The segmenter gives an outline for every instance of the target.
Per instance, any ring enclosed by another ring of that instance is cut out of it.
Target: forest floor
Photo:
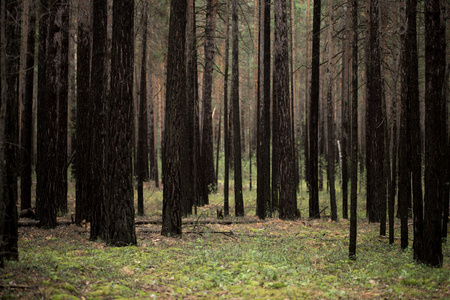
[[[6,262],[5,270],[0,270],[0,295],[4,299],[113,299],[117,298],[136,299],[251,299],[255,298],[272,299],[427,299],[450,299],[450,248],[448,243],[443,243],[444,263],[443,268],[431,268],[414,262],[411,247],[404,251],[400,251],[399,238],[390,246],[387,238],[379,236],[379,224],[372,224],[361,218],[358,224],[357,259],[348,260],[349,221],[342,219],[333,223],[327,217],[317,220],[282,221],[276,218],[259,221],[248,207],[247,218],[229,217],[219,221],[216,217],[216,208],[220,208],[221,196],[211,198],[211,205],[199,209],[198,215],[184,220],[182,237],[167,238],[160,235],[161,224],[143,224],[136,227],[138,245],[118,248],[106,246],[102,241],[89,241],[89,226],[61,225],[52,230],[43,230],[33,226],[19,227],[19,262]],[[137,219],[141,223],[146,220],[158,220],[157,214]],[[62,217],[59,221],[68,221],[68,217]],[[400,228],[396,223],[396,235]]]

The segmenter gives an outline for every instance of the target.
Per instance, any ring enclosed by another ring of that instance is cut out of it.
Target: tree
[[[58,51],[58,44],[55,40],[58,36],[60,29],[56,20],[58,5],[54,5],[53,1],[43,0],[40,4],[39,39],[38,86],[37,127],[37,155],[36,174],[37,178],[36,193],[36,216],[39,221],[42,228],[52,228],[56,227],[57,205],[58,201],[57,199],[58,193],[56,189],[58,185],[60,171],[58,167],[57,140],[58,134],[57,105],[58,93],[57,89],[58,85],[58,78],[57,74],[59,61],[57,57]]]
[[[27,13],[28,26],[27,37],[25,72],[25,87],[22,95],[22,99],[21,136],[20,144],[23,150],[21,151],[20,159],[21,169],[20,167],[21,187],[21,210],[23,210],[31,208],[32,169],[33,155],[33,115],[32,111],[33,101],[34,73],[35,53],[35,38],[36,6],[34,0],[27,1],[28,5],[26,9]]]
[[[350,212],[350,221],[349,254],[349,259],[356,259],[357,228],[357,201],[358,157],[358,0],[352,0],[351,14],[352,24],[352,88],[351,111],[351,179]]]
[[[181,142],[181,128],[183,120],[181,113],[182,109],[186,100],[186,65],[185,61],[186,33],[186,23],[187,5],[186,1],[180,0],[172,0],[170,8],[169,40],[167,62],[167,82],[164,140],[163,169],[163,221],[161,234],[165,236],[170,236],[181,235],[182,231],[181,225],[182,203],[182,197],[181,168],[183,164],[180,160],[189,158],[181,156],[182,151],[181,147],[185,147]]]
[[[229,216],[229,185],[230,151],[230,127],[228,102],[228,97],[229,55],[229,43],[230,37],[229,31],[230,23],[229,25],[230,13],[230,0],[227,0],[226,28],[225,45],[225,51],[224,58],[225,62],[224,73],[224,84],[223,88],[224,98],[224,174],[224,213],[223,211],[225,217]]]
[[[332,35],[333,35],[334,21],[334,13],[333,0],[331,0],[329,6],[329,15],[330,21],[328,35],[328,40],[329,48],[328,52],[327,75],[327,134],[328,142],[327,146],[328,150],[328,159],[327,171],[330,190],[330,198],[331,218],[333,221],[337,221],[337,206],[336,202],[335,179],[335,149],[334,126],[334,109],[332,93],[332,82],[334,70],[333,69],[333,63],[334,47]]]
[[[270,104],[271,100],[270,93],[270,20],[270,0],[260,0],[260,21],[259,42],[258,81],[259,85],[258,90],[257,117],[257,171],[257,215],[260,219],[264,219],[268,213],[271,216],[272,209],[270,199],[270,164],[268,163],[270,160]]]
[[[205,43],[204,47],[205,57],[205,63],[203,81],[203,113],[201,159],[203,166],[203,198],[204,204],[209,204],[208,199],[209,192],[216,189],[216,182],[214,169],[213,146],[212,110],[212,80],[215,50],[214,49],[214,43],[216,31],[217,0],[207,0],[207,11],[205,33]]]
[[[113,17],[111,63],[111,94],[107,102],[107,117],[106,158],[105,163],[106,169],[105,210],[106,214],[105,231],[105,242],[110,245],[121,246],[136,244],[134,203],[132,162],[133,102],[132,90],[133,84],[134,26],[134,0],[114,0],[113,5]]]
[[[105,200],[106,172],[105,166],[106,136],[106,99],[108,90],[107,81],[107,62],[108,42],[107,38],[108,12],[108,0],[98,0],[93,2],[93,21],[92,60],[91,77],[90,100],[93,107],[87,124],[90,124],[89,139],[89,151],[91,159],[89,174],[92,183],[90,187],[91,189],[92,209],[90,217],[90,239],[95,240],[98,238],[106,239],[105,212]]]
[[[275,0],[274,4],[275,24],[274,61],[274,78],[278,79],[274,81],[274,89],[277,93],[274,99],[274,106],[277,106],[278,118],[278,130],[279,161],[279,165],[274,167],[279,169],[279,215],[280,219],[294,219],[298,217],[297,212],[297,205],[295,175],[295,162],[292,143],[293,143],[292,136],[291,115],[289,91],[289,76],[288,53],[288,42],[286,4],[286,0]]]
[[[0,183],[4,184],[1,204],[5,208],[4,212],[4,217],[2,225],[3,229],[2,233],[3,237],[1,241],[2,245],[0,249],[2,256],[8,260],[18,260],[18,222],[17,203],[18,199],[17,190],[17,170],[19,161],[17,153],[18,135],[18,101],[19,93],[18,89],[19,75],[19,57],[16,53],[20,53],[20,37],[21,27],[19,11],[19,6],[17,2],[12,0],[6,1],[4,9],[5,13],[3,25],[6,31],[2,38],[5,48],[4,53],[6,66],[5,73],[2,72],[2,77],[6,77],[6,82],[1,83],[5,89],[5,93],[2,97],[2,101],[6,102],[4,115],[4,143],[1,151],[4,151],[4,158],[7,163],[3,170],[4,180]]]
[[[367,212],[370,222],[382,222],[382,215],[386,216],[386,181],[384,169],[385,149],[385,121],[383,117],[382,103],[381,74],[380,40],[379,25],[379,0],[370,0],[370,6],[369,43],[369,50],[367,54],[367,81],[366,126],[366,159],[367,181]]]
[[[88,0],[79,1],[78,12],[77,56],[77,104],[76,111],[75,166],[76,188],[76,202],[75,223],[80,225],[83,220],[90,221],[89,210],[90,205],[89,201],[92,189],[90,167],[91,161],[90,159],[93,140],[90,133],[92,129],[91,124],[92,113],[90,110],[91,105],[90,92],[91,64],[86,62],[91,62],[92,28],[92,3]]]
[[[136,168],[137,166],[138,192],[138,215],[143,216],[144,212],[143,185],[143,182],[148,180],[148,168],[148,138],[147,127],[148,123],[147,116],[147,71],[146,73],[147,65],[147,20],[148,18],[146,8],[144,8],[143,17],[143,27],[142,56],[139,101],[138,133],[137,158],[136,156],[137,163]]]
[[[441,29],[446,27],[442,23],[440,0],[430,0],[425,2],[425,119],[425,162],[424,235],[423,255],[419,256],[425,264],[436,267],[442,267],[443,263],[441,226],[442,211],[441,206],[443,201],[442,188],[445,181],[443,169],[444,154],[443,141],[440,134],[445,134],[446,130],[446,126],[441,117],[442,102],[445,101],[442,93],[443,81],[445,70],[445,31]]]
[[[67,146],[68,110],[68,67],[69,39],[69,4],[68,0],[61,0],[58,4],[57,17],[56,21],[59,27],[59,32],[56,33],[56,40],[59,45],[57,55],[59,60],[59,64],[57,72],[58,81],[57,96],[57,127],[58,131],[57,140],[57,166],[59,179],[57,182],[58,186],[56,187],[57,197],[57,212],[63,215],[68,212],[67,201],[67,185],[68,181],[67,176],[68,161],[67,154]]]
[[[235,216],[244,216],[244,207],[242,191],[242,180],[241,157],[241,148],[240,125],[239,93],[239,39],[238,16],[238,0],[232,0],[232,69],[231,96],[233,115],[232,121],[233,125],[233,138],[234,160],[234,175],[235,209]]]
[[[310,95],[309,116],[309,173],[309,218],[320,218],[318,191],[319,193],[318,180],[318,155],[319,151],[318,146],[318,132],[319,110],[320,72],[320,32],[321,0],[314,0],[313,25],[313,31],[312,60],[311,91]]]

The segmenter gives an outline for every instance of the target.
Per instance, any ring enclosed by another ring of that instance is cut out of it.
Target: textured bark
[[[257,140],[257,203],[256,214],[260,219],[264,219],[267,214],[271,217],[272,211],[270,189],[270,158],[270,66],[270,0],[260,0],[260,24],[261,22],[259,37],[259,75],[258,98],[257,115],[258,119],[257,124]]]
[[[233,116],[232,120],[233,128],[234,164],[234,181],[235,203],[235,216],[244,216],[244,207],[242,191],[241,147],[240,126],[239,92],[239,50],[238,5],[238,0],[232,0],[232,71],[231,94],[231,100],[233,108]]]
[[[134,35],[134,0],[114,0],[113,5],[113,25],[111,59],[111,94],[107,102],[107,111],[106,164],[106,179],[105,200],[106,216],[105,243],[116,246],[136,245],[136,237],[134,219],[135,215],[134,204],[132,159],[133,151],[132,139],[133,131],[133,100],[132,89],[133,85]]]
[[[321,0],[314,0],[313,27],[312,61],[311,90],[310,96],[309,115],[309,182],[309,218],[320,218],[318,191],[319,193],[318,178],[318,156],[319,152],[318,145],[319,102],[320,74],[320,22]]]
[[[3,241],[3,234],[4,236],[6,206],[4,194],[6,178],[5,150],[5,128],[7,88],[6,76],[0,76],[0,152],[0,241]],[[7,73],[6,63],[7,61],[6,48],[6,4],[6,0],[1,0],[0,3],[0,69],[2,75]],[[0,268],[4,268],[4,257],[3,244],[0,248]]]
[[[147,59],[147,12],[145,11],[142,16],[143,20],[143,32],[141,72],[140,82],[139,103],[138,130],[137,161],[136,169],[138,184],[138,215],[143,216],[144,212],[143,186],[143,182],[149,180],[148,149],[148,138],[147,127],[148,123],[147,116]]]
[[[350,212],[350,225],[349,248],[349,259],[356,259],[357,229],[357,196],[358,162],[358,62],[358,8],[358,0],[352,0],[352,10],[351,14],[352,22],[352,85],[351,112],[351,179]]]
[[[230,136],[229,132],[230,127],[229,114],[228,88],[229,66],[229,46],[230,34],[229,30],[230,26],[229,22],[230,16],[230,0],[227,0],[226,28],[225,44],[224,65],[224,87],[223,85],[224,103],[224,174],[224,217],[229,216],[229,184],[230,162]]]
[[[88,0],[79,1],[78,20],[77,49],[77,98],[76,113],[75,166],[76,188],[76,200],[75,223],[80,225],[83,220],[89,220],[90,205],[89,201],[91,193],[91,176],[90,167],[91,161],[90,159],[92,144],[90,120],[94,116],[91,116],[90,95],[91,54],[92,36],[92,3]]]
[[[203,168],[202,167],[203,173],[204,204],[209,204],[207,196],[211,191],[216,189],[215,185],[216,183],[214,168],[213,147],[212,107],[212,82],[215,48],[214,42],[216,31],[217,0],[207,0],[207,11],[205,33],[205,44],[204,48],[205,54],[205,66],[203,78],[203,112],[201,157]]]
[[[328,52],[327,75],[327,144],[328,152],[327,159],[328,163],[327,168],[330,196],[330,202],[331,218],[333,221],[337,221],[337,209],[335,185],[335,133],[334,106],[332,92],[333,84],[332,80],[334,76],[333,58],[334,54],[334,42],[332,37],[334,25],[334,13],[333,0],[330,0],[329,7],[329,15],[330,21],[328,35],[328,40],[329,48]]]
[[[275,22],[274,61],[274,78],[278,79],[274,81],[274,90],[278,94],[274,101],[274,106],[277,106],[278,118],[278,127],[277,129],[279,137],[278,147],[279,155],[279,165],[274,167],[279,168],[279,215],[280,219],[294,219],[298,217],[297,212],[297,205],[295,175],[295,162],[292,143],[293,143],[292,134],[291,113],[291,109],[289,93],[289,73],[287,20],[286,5],[286,0],[275,0],[274,5]]]
[[[59,32],[57,33],[58,53],[58,59],[59,63],[58,70],[57,106],[57,124],[58,128],[57,145],[57,164],[59,180],[57,182],[57,213],[63,215],[68,212],[67,201],[67,179],[67,164],[68,160],[67,149],[67,142],[68,136],[67,132],[68,124],[68,75],[69,67],[68,63],[69,45],[69,4],[68,0],[60,0],[59,3],[57,13],[57,23],[59,26]]]
[[[386,121],[384,120],[382,107],[383,103],[382,98],[381,66],[380,45],[379,20],[379,0],[370,0],[369,45],[370,50],[367,54],[367,92],[366,115],[366,150],[367,188],[367,211],[370,222],[380,222],[383,207],[383,203],[386,203],[386,181],[384,169],[385,149],[385,131]]]
[[[89,117],[90,131],[89,152],[91,156],[90,172],[90,176],[92,183],[90,187],[91,191],[92,207],[90,219],[90,239],[95,241],[98,237],[105,239],[106,235],[105,216],[106,212],[105,207],[105,192],[106,180],[105,157],[106,130],[105,126],[106,118],[106,97],[109,90],[107,84],[108,80],[107,65],[108,42],[107,38],[108,12],[108,0],[98,0],[93,2],[93,30],[92,59],[91,78],[90,101],[92,104],[92,112]]]
[[[180,157],[183,151],[180,147],[187,147],[181,143],[181,127],[183,123],[182,109],[186,100],[186,65],[185,61],[186,33],[186,22],[187,8],[186,1],[180,0],[172,0],[170,9],[169,38],[167,64],[167,81],[166,104],[164,134],[163,169],[163,221],[161,234],[165,236],[174,236],[181,235],[182,231],[181,225],[182,203],[182,192],[181,174],[182,160],[190,158],[184,157]]]
[[[441,118],[436,116],[441,116],[442,104],[445,100],[442,96],[442,89],[445,70],[445,43],[442,43],[445,31],[442,30],[442,24],[440,4],[439,0],[425,1],[425,81],[425,162],[424,235],[423,262],[434,267],[442,267],[443,263],[442,244],[441,221],[442,215],[441,204],[443,200],[442,190],[442,186],[444,182],[443,173],[444,145],[440,135],[445,132],[446,127]]]
[[[58,36],[59,27],[56,23],[56,14],[57,6],[50,3],[51,1],[46,0],[40,2],[39,40],[38,85],[37,129],[37,155],[36,174],[37,178],[36,193],[36,216],[39,221],[42,228],[52,228],[56,227],[57,206],[57,193],[56,188],[59,178],[57,146],[58,127],[57,122],[57,92],[56,87],[58,86],[57,77],[57,64],[52,63],[57,60],[57,56],[58,46],[55,40]]]
[[[25,87],[22,96],[21,137],[20,144],[22,148],[20,159],[21,169],[20,167],[21,184],[20,188],[21,200],[21,210],[31,208],[32,169],[33,155],[33,114],[32,110],[33,102],[34,73],[35,53],[35,36],[36,8],[34,0],[29,0],[27,9],[28,19],[27,26],[28,24],[27,38],[25,72]]]
[[[16,54],[20,52],[20,44],[21,22],[17,22],[21,17],[19,13],[20,6],[17,1],[7,0],[6,5],[6,73],[2,73],[6,78],[6,107],[4,143],[5,159],[6,163],[4,187],[3,201],[0,205],[4,204],[5,208],[2,252],[5,259],[10,260],[18,260],[18,220],[17,205],[18,197],[17,193],[18,185],[18,176],[17,172],[19,164],[17,149],[18,139],[18,121],[19,113],[18,102],[19,92],[18,88],[19,84],[20,56]]]

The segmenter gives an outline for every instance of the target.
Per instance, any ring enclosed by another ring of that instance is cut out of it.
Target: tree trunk
[[[275,22],[274,61],[274,92],[274,101],[273,105],[277,107],[277,115],[278,148],[279,158],[278,165],[273,166],[279,170],[279,215],[280,219],[294,219],[298,217],[297,210],[296,185],[295,182],[295,163],[292,143],[291,104],[289,94],[289,74],[288,41],[287,14],[286,0],[275,0],[274,5]]]
[[[232,67],[231,98],[233,109],[233,116],[232,120],[233,126],[234,169],[234,181],[235,203],[235,216],[244,216],[244,207],[242,191],[242,180],[241,157],[241,148],[240,125],[239,93],[239,44],[238,11],[238,0],[232,0]]]
[[[442,102],[446,100],[442,98],[442,92],[443,80],[445,72],[445,42],[443,42],[445,31],[442,30],[442,21],[440,4],[440,0],[430,0],[425,2],[425,72],[426,76],[425,97],[425,172],[424,239],[423,258],[423,262],[428,265],[435,267],[442,267],[443,263],[442,244],[441,221],[442,215],[441,204],[444,200],[442,196],[442,187],[445,180],[443,177],[444,144],[441,135],[445,133],[446,127],[441,118]]]
[[[180,0],[172,0],[170,9],[169,38],[167,65],[167,83],[164,140],[163,163],[163,221],[161,234],[165,236],[172,236],[181,235],[182,231],[181,225],[182,203],[182,182],[180,177],[182,173],[181,167],[185,165],[182,160],[190,158],[180,156],[183,152],[182,147],[187,147],[181,143],[181,129],[183,118],[181,111],[185,104],[186,98],[186,67],[185,58],[187,2]]]
[[[133,100],[132,89],[133,85],[134,27],[134,0],[114,0],[113,5],[113,25],[111,59],[111,94],[107,102],[107,117],[106,165],[107,173],[105,195],[106,223],[105,240],[107,244],[117,246],[136,245],[136,237],[134,219],[133,167],[132,163],[133,149],[132,139],[133,131]]]
[[[353,39],[352,40],[352,88],[351,111],[351,174],[350,217],[349,258],[352,259],[356,259],[357,229],[357,191],[358,169],[358,0],[352,0],[352,13],[351,11]]]
[[[147,116],[147,71],[146,73],[147,65],[147,21],[148,17],[146,11],[144,11],[142,16],[143,20],[143,29],[142,56],[139,101],[138,133],[137,157],[136,158],[137,162],[138,192],[138,215],[143,216],[144,212],[143,183],[144,181],[148,181],[149,177],[148,154],[148,138],[147,127],[148,123]]]
[[[33,100],[34,74],[35,52],[35,38],[36,6],[34,0],[29,0],[27,9],[28,17],[28,26],[27,39],[25,73],[25,88],[22,97],[22,102],[21,133],[21,139],[20,144],[22,148],[20,159],[21,163],[20,173],[21,179],[21,210],[23,210],[31,208],[32,169],[33,155],[33,112],[32,114]]]
[[[75,223],[80,225],[83,220],[89,221],[90,202],[89,204],[91,186],[90,157],[92,148],[90,130],[92,130],[90,120],[92,117],[90,114],[90,90],[91,56],[92,8],[92,3],[88,0],[79,1],[78,22],[77,47],[77,101],[76,134],[75,147],[76,151],[75,162],[76,192],[76,202]]]
[[[213,152],[213,140],[212,117],[212,81],[215,49],[214,51],[214,43],[216,31],[217,0],[207,0],[207,11],[205,33],[205,45],[204,49],[205,53],[205,67],[203,81],[203,113],[202,136],[202,149],[201,153],[204,176],[203,180],[204,198],[204,204],[209,204],[207,195],[212,191],[216,189],[215,184],[215,178]]]
[[[327,168],[328,179],[330,190],[330,202],[331,218],[333,221],[337,221],[337,206],[336,202],[335,179],[335,140],[334,133],[335,135],[334,124],[334,106],[332,94],[332,82],[334,75],[333,69],[334,43],[332,38],[334,25],[334,13],[333,0],[330,0],[329,7],[329,15],[330,21],[328,35],[328,40],[329,48],[328,52],[327,75],[327,134],[328,146],[327,144],[328,152],[327,159],[328,163]]]
[[[370,0],[369,45],[370,50],[367,54],[367,84],[366,127],[366,149],[367,193],[368,216],[370,222],[380,222],[383,206],[386,201],[386,181],[384,169],[385,149],[385,121],[383,117],[382,101],[381,74],[380,40],[379,27],[379,0]]]
[[[49,1],[40,1],[39,45],[38,88],[37,127],[37,154],[36,175],[37,179],[36,194],[36,216],[40,223],[40,227],[45,228],[56,228],[57,204],[57,198],[58,194],[56,189],[59,179],[57,139],[58,135],[57,104],[57,94],[58,81],[57,71],[58,65],[53,63],[57,60],[58,45],[55,41],[59,30],[59,27],[56,21],[58,7]]]
[[[225,45],[224,62],[224,84],[223,88],[224,102],[224,174],[224,217],[229,216],[229,188],[230,158],[229,160],[230,152],[230,138],[229,129],[230,127],[228,102],[228,93],[229,59],[229,31],[230,23],[229,25],[230,13],[230,0],[227,0],[226,27]]]
[[[92,104],[92,111],[89,115],[89,121],[90,127],[89,134],[90,138],[89,143],[90,146],[89,151],[91,159],[89,174],[92,184],[90,185],[92,206],[90,218],[90,239],[95,240],[98,238],[106,238],[105,200],[106,178],[106,169],[105,165],[106,155],[106,102],[108,90],[107,57],[109,43],[107,38],[108,12],[108,0],[99,0],[93,2],[93,21],[92,60],[91,77],[90,100]]]
[[[320,66],[320,28],[321,0],[314,0],[313,28],[312,64],[312,73],[311,84],[310,103],[309,138],[309,200],[309,218],[320,218],[319,205],[319,199],[318,195],[319,191],[318,180],[318,156],[319,152],[318,145],[318,133],[319,111]]]
[[[257,124],[257,171],[257,205],[256,214],[260,219],[264,219],[267,213],[270,217],[272,214],[272,208],[270,198],[270,163],[268,163],[270,160],[270,0],[260,0],[260,16],[259,51],[259,77],[258,96],[257,115],[258,119]]]

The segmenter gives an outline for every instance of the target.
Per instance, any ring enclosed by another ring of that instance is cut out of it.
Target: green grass
[[[308,197],[304,183],[298,196],[302,219],[295,221],[282,221],[276,218],[260,221],[255,218],[256,187],[250,191],[248,181],[244,185],[245,219],[231,216],[226,219],[239,222],[229,225],[199,223],[184,226],[182,238],[166,238],[159,235],[160,225],[137,226],[138,245],[118,248],[109,247],[100,241],[89,241],[89,227],[61,226],[52,230],[21,227],[19,231],[19,262],[7,262],[5,269],[0,271],[0,295],[5,299],[113,299],[118,298],[133,299],[251,299],[256,298],[279,299],[351,299],[372,298],[403,299],[450,298],[450,246],[443,244],[444,264],[440,269],[426,267],[413,261],[412,249],[400,250],[399,240],[393,245],[388,245],[388,239],[378,236],[379,224],[369,224],[365,219],[363,194],[359,196],[357,260],[348,260],[349,221],[341,219],[337,222],[330,222],[328,208],[320,220],[307,220]],[[223,206],[223,185],[220,177],[218,193],[210,196],[210,205],[199,208],[197,216],[192,216],[188,220],[215,221],[216,209]],[[145,199],[146,219],[161,216],[162,190],[154,188],[153,184],[146,184]],[[329,197],[323,190],[320,194],[321,208],[328,206]],[[231,215],[234,214],[234,196],[231,191],[230,200]],[[339,218],[341,216],[341,194],[337,190]],[[399,236],[399,224],[396,224],[397,236]],[[68,190],[73,193],[73,186]]]

